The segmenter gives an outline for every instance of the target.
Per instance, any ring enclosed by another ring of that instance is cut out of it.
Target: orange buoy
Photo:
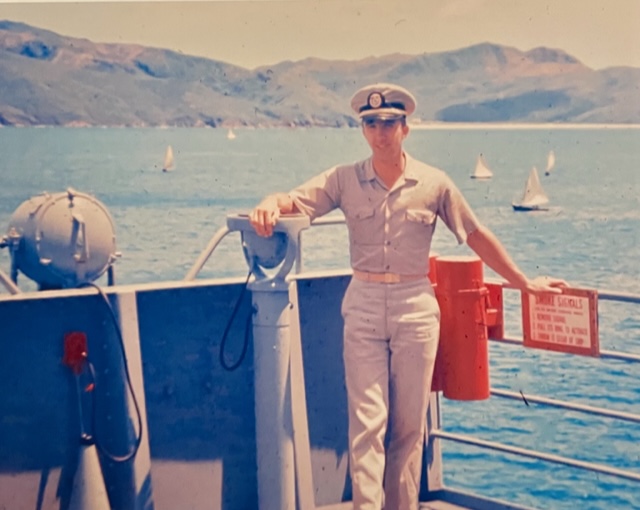
[[[446,398],[463,401],[488,399],[490,395],[487,324],[487,297],[489,292],[483,281],[483,265],[481,260],[475,257],[459,256],[437,257],[435,262],[437,281],[435,292],[441,312],[440,340],[432,385],[432,391],[442,391]]]

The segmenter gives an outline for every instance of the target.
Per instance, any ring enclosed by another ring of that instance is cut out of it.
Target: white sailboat
[[[231,140],[236,138],[236,134],[234,132],[231,128],[229,128],[227,134],[227,139]]]
[[[534,165],[530,172],[521,197],[519,201],[513,201],[512,206],[515,211],[533,211],[548,210],[548,208],[544,207],[549,201],[549,199],[541,185],[536,167]]]
[[[175,166],[173,150],[171,146],[172,145],[168,145],[166,150],[164,160],[162,171],[164,172],[168,172],[173,170]]]
[[[554,168],[555,164],[555,154],[553,150],[551,150],[548,155],[546,168],[545,173],[546,176],[550,175],[552,169]]]
[[[480,154],[477,159],[475,168],[473,172],[470,177],[476,179],[489,179],[493,176],[493,172],[489,168],[482,154]]]

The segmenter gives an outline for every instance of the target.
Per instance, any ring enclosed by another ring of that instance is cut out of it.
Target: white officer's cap
[[[351,100],[351,107],[361,119],[372,117],[387,119],[398,118],[412,114],[416,107],[416,101],[413,95],[409,91],[402,87],[397,85],[386,83],[377,83],[360,88],[353,96]]]

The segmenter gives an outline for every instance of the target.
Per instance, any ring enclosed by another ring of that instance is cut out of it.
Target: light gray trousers
[[[344,359],[349,411],[349,448],[354,510],[380,510],[384,506],[385,510],[417,510],[426,414],[438,342],[440,312],[432,287],[427,279],[395,284],[364,282],[352,278],[341,307],[344,320]],[[384,438],[389,423],[390,433],[388,447],[385,455]]]

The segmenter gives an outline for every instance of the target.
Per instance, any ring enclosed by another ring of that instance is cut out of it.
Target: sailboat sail
[[[236,136],[234,132],[231,128],[229,128],[227,134],[227,139],[231,140],[236,138]]]
[[[524,188],[522,196],[519,202],[514,202],[513,207],[518,210],[531,210],[542,209],[543,205],[547,204],[549,200],[541,185],[536,167],[534,165],[530,172]]]
[[[553,150],[551,150],[548,155],[547,162],[547,166],[545,171],[545,175],[550,175],[551,171],[555,165],[555,154]]]
[[[490,169],[486,163],[482,154],[480,154],[477,159],[475,169],[473,174],[471,174],[471,178],[480,179],[488,179],[492,177],[494,173]]]
[[[163,172],[167,172],[173,170],[175,165],[174,160],[173,150],[171,146],[172,145],[169,145],[166,150],[165,155],[163,166]]]

